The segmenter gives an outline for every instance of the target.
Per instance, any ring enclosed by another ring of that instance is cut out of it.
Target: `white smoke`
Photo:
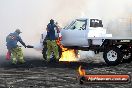
[[[0,46],[0,50],[1,48],[0,54],[5,54],[6,50],[5,41],[6,34],[7,35],[11,32],[13,32],[16,28],[20,28],[23,33],[22,32],[21,36],[27,45],[28,44],[35,45],[33,44],[39,43],[40,39],[40,35],[41,33],[46,31],[45,28],[51,18],[52,18],[59,22],[59,24],[63,27],[71,20],[76,18],[85,17],[99,18],[103,19],[104,26],[107,28],[109,23],[109,25],[113,25],[113,21],[115,21],[115,19],[122,18],[122,17],[125,18],[131,17],[132,11],[132,1],[130,0],[0,0]],[[31,55],[40,55],[41,53],[39,52],[40,54],[32,49],[24,49],[24,52]],[[110,28],[113,29],[115,28]]]

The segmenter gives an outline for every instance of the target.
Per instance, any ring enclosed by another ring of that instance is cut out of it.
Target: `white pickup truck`
[[[132,61],[132,37],[113,37],[112,34],[107,34],[107,30],[103,28],[102,20],[96,19],[76,19],[73,21],[68,25],[62,29],[60,33],[61,35],[61,44],[65,47],[71,49],[82,50],[89,51],[87,50],[92,50],[96,53],[103,52],[103,57],[105,61],[108,65],[117,65],[124,61],[127,62],[128,62]],[[46,47],[46,43],[45,41],[43,43],[43,41],[44,39],[42,33],[42,37],[41,42]],[[46,49],[46,48],[44,48],[43,51],[44,58],[45,57]],[[60,52],[61,54],[61,51]]]

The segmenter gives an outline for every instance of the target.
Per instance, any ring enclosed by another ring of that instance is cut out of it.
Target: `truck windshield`
[[[90,19],[90,27],[103,27],[102,20],[94,19]]]
[[[76,30],[74,29],[79,30],[85,30],[86,28],[86,20],[77,20],[73,22],[67,27],[67,28],[71,30]]]
[[[64,29],[70,29],[68,28],[76,22],[74,21],[72,21],[72,22],[65,26]]]

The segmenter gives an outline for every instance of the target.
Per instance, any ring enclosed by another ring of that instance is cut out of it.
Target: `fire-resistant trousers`
[[[47,40],[47,60],[50,60],[50,56],[53,51],[54,54],[56,59],[59,59],[59,56],[58,47],[55,40]]]
[[[25,62],[24,59],[23,52],[21,48],[19,47],[15,47],[17,48],[14,48],[10,50],[12,55],[12,63],[15,64],[17,63],[17,58],[20,63],[24,63]]]

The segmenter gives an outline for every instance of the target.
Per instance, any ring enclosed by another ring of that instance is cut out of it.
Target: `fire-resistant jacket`
[[[9,48],[9,50],[13,48],[16,48],[17,47],[17,43],[18,41],[24,46],[26,46],[24,42],[23,42],[21,38],[17,32],[13,32],[15,33],[10,33],[6,38],[6,45],[8,50]]]

